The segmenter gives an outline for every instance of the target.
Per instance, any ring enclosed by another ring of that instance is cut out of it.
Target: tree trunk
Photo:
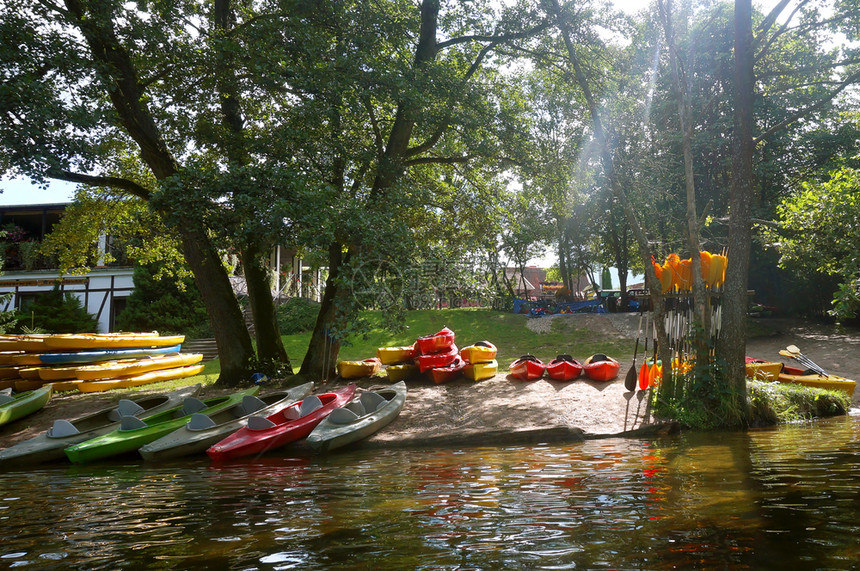
[[[185,257],[194,275],[196,283],[209,316],[219,353],[221,372],[216,384],[230,387],[237,386],[248,381],[250,360],[253,355],[251,340],[240,309],[220,257],[204,232],[187,225],[178,229]]]
[[[277,364],[283,364],[291,371],[290,362],[282,341],[269,279],[269,272],[265,253],[261,252],[258,244],[251,244],[242,250],[242,259],[254,323],[255,336],[257,344],[257,356],[260,366],[264,368],[270,367],[271,371],[262,371],[268,374],[280,374],[280,368]]]
[[[300,374],[313,378],[328,379],[331,375],[335,368],[340,345],[340,341],[336,336],[332,335],[331,328],[335,318],[338,305],[337,301],[344,295],[338,284],[338,277],[342,267],[345,262],[341,244],[334,242],[329,247],[329,274],[326,280],[326,287],[307,352],[301,366]]]
[[[747,283],[751,242],[751,229],[750,210],[753,187],[752,180],[754,71],[753,66],[751,0],[735,0],[735,141],[732,159],[732,175],[729,202],[729,215],[728,263],[723,293],[722,330],[717,343],[717,356],[725,363],[727,382],[736,399],[735,404],[741,416],[733,421],[738,425],[745,423],[748,415],[744,361],[746,346]]]

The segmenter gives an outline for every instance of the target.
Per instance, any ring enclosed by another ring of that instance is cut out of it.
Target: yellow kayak
[[[497,349],[495,345],[488,341],[480,341],[472,345],[464,347],[460,350],[460,357],[467,363],[488,363],[493,361],[496,357],[497,353]]]
[[[381,369],[381,361],[377,358],[371,358],[360,361],[341,361],[337,363],[337,367],[338,373],[342,378],[347,379],[366,377],[373,375]]]
[[[0,335],[0,351],[14,351],[37,352],[41,352],[45,350],[44,339],[44,335]]]
[[[77,389],[81,392],[97,392],[121,388],[127,388],[152,383],[183,378],[193,376],[201,373],[205,365],[199,364],[189,366],[158,370],[132,376],[119,378],[93,381],[84,381],[77,385]]]
[[[377,349],[377,357],[383,365],[390,365],[410,361],[416,356],[416,349],[414,344],[409,346],[391,347],[381,347]]]
[[[784,365],[780,362],[775,362],[765,361],[747,357],[745,365],[746,376],[758,380],[766,380],[771,381],[776,380],[778,376],[782,371]]]
[[[781,382],[805,385],[810,387],[842,391],[852,397],[856,386],[856,381],[833,375],[826,376],[815,374],[803,374],[807,372],[796,367],[785,366],[782,373],[779,374],[777,380]]]
[[[76,351],[90,349],[108,349],[171,346],[184,343],[185,335],[160,336],[156,331],[149,333],[126,333],[104,334],[62,334],[46,336],[43,341],[48,351]]]
[[[78,365],[75,369],[76,373],[73,378],[88,381],[102,379],[111,379],[119,377],[125,377],[152,371],[191,365],[201,362],[203,354],[188,354],[178,353],[161,356],[156,356],[138,359],[130,359],[109,361],[88,365]]]
[[[21,351],[2,351],[0,354],[0,366],[6,365],[15,366],[24,366],[41,365],[43,364],[38,353],[28,353]]]
[[[472,363],[466,364],[462,371],[464,376],[472,380],[477,381],[491,378],[496,375],[498,368],[498,362],[494,359],[489,362]]]
[[[406,364],[390,365],[386,367],[386,373],[389,380],[393,383],[406,380],[418,374],[418,367],[410,363],[404,363]]]
[[[47,383],[37,378],[35,379],[19,379],[14,382],[14,388],[16,392],[21,392],[35,390],[43,386]]]

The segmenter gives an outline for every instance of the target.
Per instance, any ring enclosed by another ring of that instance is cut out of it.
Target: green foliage
[[[812,180],[802,183],[797,193],[783,200],[779,208],[780,225],[778,230],[767,230],[767,236],[771,241],[778,244],[781,256],[780,265],[801,274],[816,272],[840,277],[841,283],[834,297],[834,306],[832,312],[838,318],[853,317],[860,309],[860,251],[857,247],[856,229],[860,228],[860,170],[845,167],[830,173],[828,180],[818,181]]]
[[[84,308],[80,300],[71,293],[63,293],[56,285],[53,290],[39,295],[33,303],[29,305],[18,314],[17,319],[19,328],[40,329],[48,333],[89,333],[98,331],[98,323],[95,317],[89,314]]]
[[[319,311],[320,303],[308,299],[295,297],[289,299],[284,303],[277,305],[277,317],[280,330],[282,335],[290,335],[312,331]]]
[[[128,298],[126,307],[117,317],[117,328],[126,331],[149,331],[156,330],[163,334],[183,334],[190,338],[210,337],[212,333],[206,311],[196,286],[190,278],[173,279],[165,277],[158,278],[159,270],[149,266],[135,266],[134,275],[135,290]]]
[[[748,380],[748,391],[752,426],[765,426],[780,423],[808,420],[815,418],[846,414],[851,402],[850,397],[844,392],[813,388],[795,384]]]

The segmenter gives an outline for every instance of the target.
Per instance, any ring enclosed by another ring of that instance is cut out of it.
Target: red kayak
[[[205,451],[213,461],[222,461],[252,455],[259,455],[305,437],[327,416],[336,408],[343,407],[353,398],[356,388],[355,383],[331,392],[319,395],[311,395],[300,401],[267,417],[257,416],[250,417],[247,425],[209,448]]]
[[[442,367],[433,368],[429,370],[429,374],[435,384],[443,384],[451,381],[462,375],[464,368],[466,364],[460,357],[456,357],[453,362],[446,366]]]
[[[542,377],[545,369],[545,365],[533,355],[527,354],[514,361],[510,366],[511,373],[516,379],[528,381],[536,380]]]
[[[583,371],[588,378],[598,381],[608,381],[613,379],[617,376],[620,365],[616,360],[603,354],[595,354],[588,358],[584,364]]]
[[[416,345],[421,354],[430,354],[446,351],[454,345],[455,336],[454,332],[445,326],[442,330],[435,334],[417,338]]]
[[[451,345],[448,349],[441,352],[420,355],[414,359],[414,363],[419,367],[419,371],[423,373],[430,369],[440,367],[446,367],[455,361],[458,357],[459,351],[456,345]]]
[[[546,371],[549,377],[555,380],[568,381],[575,379],[582,373],[583,369],[582,364],[571,356],[566,354],[562,354],[553,359],[546,367]]]

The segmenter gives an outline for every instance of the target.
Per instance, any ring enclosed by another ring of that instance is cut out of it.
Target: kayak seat
[[[245,395],[242,400],[240,406],[233,410],[237,418],[257,412],[266,406],[266,403],[254,395]]]
[[[247,428],[251,430],[264,430],[269,429],[275,426],[275,423],[268,419],[262,416],[251,416],[248,420]]]
[[[116,422],[120,421],[123,416],[136,416],[146,410],[135,402],[128,399],[120,399],[117,404],[117,407],[109,412],[108,415],[109,420]]]
[[[193,413],[188,423],[188,429],[193,430],[202,430],[216,426],[216,423],[207,415],[200,413]]]
[[[132,430],[144,428],[148,425],[144,421],[136,417],[132,416],[123,416],[120,422],[120,430]]]
[[[63,419],[54,420],[53,426],[47,431],[47,436],[53,438],[61,438],[79,434],[80,432],[70,421]]]
[[[207,408],[206,404],[200,400],[194,397],[188,397],[183,401],[183,405],[180,411],[180,416],[186,416],[198,412]]]
[[[12,402],[16,399],[15,398],[9,395],[5,394],[0,394],[0,405],[8,404],[8,403]]]
[[[289,421],[290,420],[297,420],[300,416],[299,407],[294,405],[286,409],[283,413],[284,418]]]
[[[300,417],[304,417],[318,409],[323,406],[321,401],[318,396],[314,395],[310,395],[303,400],[299,410]]]
[[[352,410],[346,407],[341,408],[336,408],[328,417],[331,422],[335,424],[348,424],[358,419],[360,415],[357,414]]]
[[[362,416],[366,414],[367,411],[360,400],[354,400],[347,404],[345,408],[349,409],[358,416]]]
[[[377,393],[375,392],[365,392],[360,396],[360,400],[366,411],[375,411],[381,403],[387,402],[386,399]]]

